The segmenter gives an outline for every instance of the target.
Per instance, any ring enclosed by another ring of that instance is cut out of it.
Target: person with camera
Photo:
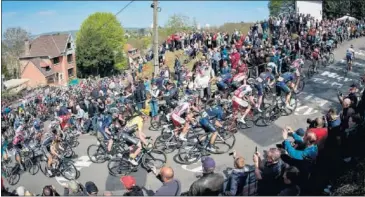
[[[83,185],[73,180],[67,183],[62,184],[62,185],[64,188],[64,196],[85,196],[84,190],[83,192],[84,187]]]
[[[317,136],[313,131],[309,131],[305,132],[304,137],[302,137],[295,132],[290,127],[286,127],[282,132],[283,140],[284,138],[283,147],[285,151],[286,151],[287,155],[282,157],[285,162],[291,166],[295,166],[300,170],[301,174],[301,183],[306,183],[311,173],[316,160],[318,155]],[[291,142],[288,138],[289,135],[294,138],[295,144],[294,147]]]
[[[354,83],[350,86],[349,93],[347,96],[345,96],[340,92],[338,92],[338,98],[341,104],[343,103],[346,98],[350,99],[351,103],[350,106],[351,108],[356,109],[358,101],[358,98],[356,94],[358,91],[358,85],[355,83]]]
[[[255,175],[258,182],[257,192],[259,196],[273,196],[277,195],[280,191],[281,187],[281,182],[280,178],[282,177],[282,173],[287,166],[281,159],[281,154],[278,148],[270,148],[266,153],[266,158],[263,160],[260,154],[257,150],[253,156],[253,160],[255,168]]]
[[[225,196],[238,196],[242,195],[243,189],[245,185],[247,177],[247,175],[245,172],[245,161],[243,157],[239,156],[237,158],[236,151],[234,151],[230,154],[232,154],[234,161],[234,168],[224,183],[223,194]]]
[[[325,142],[328,136],[328,131],[325,125],[327,125],[327,119],[324,115],[322,118],[317,118],[313,120],[309,119],[307,119],[307,123],[309,124],[309,127],[307,131],[305,132],[311,132],[315,133],[317,140],[317,144],[319,151],[324,149]],[[297,130],[301,130],[303,133],[304,135],[304,130],[300,128],[300,129]]]

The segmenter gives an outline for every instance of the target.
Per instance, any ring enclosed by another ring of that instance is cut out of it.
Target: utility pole
[[[154,56],[154,71],[155,75],[158,75],[159,73],[159,52],[158,47],[159,49],[158,40],[158,0],[153,0],[153,34],[153,38]]]

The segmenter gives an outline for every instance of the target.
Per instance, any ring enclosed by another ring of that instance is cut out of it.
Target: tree
[[[81,72],[82,76],[80,77],[85,77],[91,75],[98,75],[105,76],[113,69],[114,65],[114,53],[112,49],[108,44],[106,39],[99,33],[92,32],[92,28],[84,31],[84,33],[88,33],[89,36],[84,36],[81,40],[81,37],[77,42],[77,46],[76,51],[77,57],[76,61],[78,68]]]
[[[3,34],[2,49],[2,56],[5,56],[4,57],[3,61],[10,67],[17,70],[13,72],[18,74],[12,77],[20,77],[21,76],[17,76],[21,73],[20,70],[20,63],[18,59],[18,58],[24,54],[24,43],[26,39],[29,39],[30,35],[26,30],[19,27],[16,27],[12,28],[7,28]]]
[[[191,29],[191,26],[189,17],[183,15],[179,15],[175,14],[173,16],[169,17],[169,18],[164,28],[167,34],[170,35],[180,31],[185,31]]]
[[[139,36],[145,36],[145,28],[140,28],[138,31]]]
[[[277,16],[283,13],[290,13],[294,11],[295,9],[295,0],[270,0],[268,4],[268,8],[270,13],[270,16]]]
[[[3,57],[1,57],[1,63],[2,61],[1,66],[1,74],[4,75],[5,79],[10,79],[10,77],[11,77],[9,72],[8,67],[6,64],[6,63],[3,59]]]
[[[330,18],[338,18],[343,16],[349,14],[349,15],[359,19],[363,17],[365,17],[365,1],[361,0],[350,0],[336,1],[324,0],[323,3],[323,13],[325,17]]]
[[[77,66],[88,75],[95,74],[95,72],[102,75],[110,74],[111,70],[115,69],[120,70],[127,66],[123,52],[123,47],[126,41],[124,30],[120,23],[117,19],[114,14],[97,12],[89,16],[82,24],[77,34],[76,42]]]

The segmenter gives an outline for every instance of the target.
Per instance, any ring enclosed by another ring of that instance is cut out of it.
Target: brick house
[[[23,56],[19,58],[21,65],[21,79],[29,79],[28,86],[33,87],[41,85],[66,85],[68,82],[70,77],[76,76],[76,72],[75,45],[71,34],[59,34],[55,35],[42,35],[31,41],[26,40],[24,44],[25,49]]]

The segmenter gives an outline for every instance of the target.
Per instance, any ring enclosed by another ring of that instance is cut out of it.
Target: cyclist
[[[221,122],[223,118],[223,110],[221,106],[212,106],[214,107],[210,107],[202,112],[199,121],[199,123],[205,131],[206,132],[211,134],[210,136],[209,143],[207,147],[207,150],[214,152],[215,150],[215,148],[213,146],[215,142],[218,133],[215,127],[216,126],[220,128],[222,128],[223,127],[221,123]],[[210,121],[213,119],[214,119],[214,121]]]
[[[273,74],[272,73],[272,69],[271,67],[267,67],[265,71],[266,72],[261,73],[257,79],[256,80],[254,86],[257,89],[258,93],[258,101],[256,107],[260,113],[261,112],[263,111],[260,108],[263,100],[263,96],[265,87],[269,86],[272,87],[275,82],[275,78]]]
[[[31,128],[31,132],[32,134],[35,133],[34,139],[37,141],[37,145],[39,141],[40,142],[42,134],[40,123],[40,121],[39,120],[35,120],[33,123],[33,127]]]
[[[119,129],[119,131],[116,135],[118,139],[123,139],[125,142],[130,148],[129,158],[128,161],[133,165],[137,166],[138,164],[137,156],[141,153],[142,147],[142,145],[141,140],[133,136],[133,131],[134,133],[137,128],[138,130],[138,125],[136,124],[132,126],[126,126],[122,129]]]
[[[296,78],[296,74],[292,71],[295,71],[295,68],[291,68],[290,71],[290,72],[283,73],[278,79],[276,85],[278,94],[279,96],[282,90],[285,94],[286,93],[285,105],[288,109],[292,109],[292,108],[289,104],[289,102],[291,98],[291,90],[297,91],[296,90],[296,86],[294,82]]]
[[[312,61],[313,59],[314,72],[318,72],[317,67],[319,60],[321,57],[320,50],[317,46],[313,51],[311,55]]]
[[[352,69],[352,65],[353,59],[355,56],[355,52],[353,48],[353,45],[351,45],[350,48],[347,49],[346,53],[346,57],[348,66],[348,70],[351,71]]]
[[[51,175],[52,174],[51,169],[52,169],[51,167],[53,160],[52,156],[50,152],[51,147],[52,143],[56,137],[57,135],[57,130],[55,128],[51,128],[51,131],[45,134],[41,144],[42,150],[44,154],[47,158],[47,169],[46,167],[47,172]]]
[[[234,107],[235,111],[240,108],[246,108],[246,110],[238,121],[243,122],[241,123],[246,124],[245,120],[244,120],[246,116],[252,108],[251,105],[255,106],[254,98],[252,95],[252,88],[246,82],[246,80],[244,80],[244,84],[240,86],[237,90],[234,91],[234,95],[232,99],[233,109]],[[248,99],[245,99],[246,96],[248,96]],[[249,103],[245,100],[249,100],[250,103]]]
[[[15,132],[15,136],[12,142],[16,152],[15,154],[15,158],[18,163],[19,164],[20,164],[21,169],[24,170],[25,168],[21,160],[21,153],[24,147],[24,151],[27,151],[27,149],[24,145],[23,143],[25,139],[25,134],[23,130],[24,128],[23,123],[20,123],[20,125]]]
[[[193,114],[191,113],[191,109],[194,111],[199,112],[198,108],[197,108],[193,105],[195,100],[194,98],[188,98],[188,102],[184,102],[179,105],[172,111],[171,118],[175,127],[177,128],[183,127],[182,131],[179,137],[180,139],[181,140],[186,141],[186,135],[188,131],[190,122],[193,120]]]
[[[8,159],[8,146],[9,142],[8,138],[4,135],[2,135],[2,142],[1,151],[2,159],[5,161],[9,160]]]
[[[50,146],[50,152],[51,162],[48,162],[48,167],[52,167],[47,170],[49,171],[47,172],[51,172],[50,174],[52,174],[52,171],[53,170],[55,169],[55,166],[58,166],[59,159],[61,159],[61,156],[60,151],[64,151],[64,149],[61,145],[60,143],[61,141],[61,136],[57,135],[56,134]],[[55,164],[53,167],[52,164],[52,163],[56,163]],[[51,165],[49,165],[50,163]]]

